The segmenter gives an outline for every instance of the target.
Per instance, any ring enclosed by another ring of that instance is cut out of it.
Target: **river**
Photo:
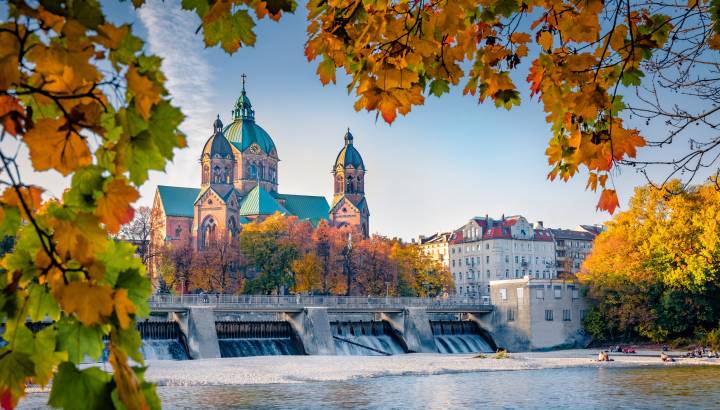
[[[720,409],[720,366],[694,366],[665,368],[576,368],[462,373],[415,376],[393,376],[335,381],[251,385],[195,386],[159,386],[158,391],[165,409],[201,408],[206,409],[475,409],[479,408],[582,409],[645,409],[668,408]],[[32,394],[21,404],[20,409],[41,408],[47,399],[47,394]]]

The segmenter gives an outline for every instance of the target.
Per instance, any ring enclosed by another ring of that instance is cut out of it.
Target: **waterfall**
[[[467,321],[432,321],[431,324],[438,352],[447,354],[466,353],[473,353],[477,352],[490,353],[494,351],[491,345],[482,335],[479,328],[476,323]]]
[[[237,357],[279,355],[298,355],[302,354],[299,341],[289,323],[282,321],[259,321],[249,322],[217,321],[216,326],[221,357]]]
[[[142,341],[141,351],[145,360],[185,360],[189,359],[186,340],[184,335],[179,328],[178,323],[170,321],[165,322],[157,321],[138,322],[137,327],[141,335]]]
[[[368,355],[399,354],[406,353],[401,345],[393,336],[392,330],[386,322],[380,321],[369,321],[367,322],[332,322],[331,326],[335,340],[336,351],[338,355]]]

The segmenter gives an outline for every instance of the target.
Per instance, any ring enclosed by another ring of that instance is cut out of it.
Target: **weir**
[[[221,357],[238,357],[280,355],[298,355],[303,354],[302,345],[290,324],[285,321],[216,321],[215,325]]]
[[[389,324],[385,321],[372,320],[374,321],[351,321],[345,322],[339,321],[330,323],[335,343],[336,351],[338,355],[387,355],[402,354],[406,353],[398,337]]]
[[[472,321],[448,320],[439,320],[430,322],[436,345],[439,353],[446,353],[450,354],[463,353],[492,353],[494,350],[494,343],[491,337],[478,326],[478,324]]]
[[[137,323],[137,328],[140,333],[142,341],[142,346],[141,348],[143,356],[146,360],[185,360],[189,359],[187,340],[180,328],[178,323],[173,321],[148,321]]]

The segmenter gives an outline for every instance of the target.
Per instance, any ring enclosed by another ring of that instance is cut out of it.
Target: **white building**
[[[522,216],[503,217],[497,220],[486,217],[475,217],[453,233],[450,239],[449,268],[453,275],[457,294],[477,297],[489,295],[490,281],[523,278],[527,276],[539,279],[550,279],[556,277],[555,245],[549,230],[544,229],[540,221],[534,227]]]
[[[442,233],[436,233],[427,237],[421,235],[418,240],[418,246],[425,254],[438,261],[445,267],[449,268],[450,259],[449,256],[449,241],[451,236],[451,232],[446,232]]]

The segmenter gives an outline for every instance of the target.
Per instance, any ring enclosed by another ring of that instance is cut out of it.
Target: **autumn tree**
[[[152,230],[152,221],[151,217],[152,211],[150,207],[142,206],[137,209],[132,220],[128,223],[121,226],[115,238],[127,241],[137,246],[137,254],[146,266],[149,260],[151,252],[150,245],[150,237]]]
[[[403,244],[396,242],[392,244],[390,256],[392,262],[398,266],[398,295],[403,296],[436,297],[451,293],[454,289],[454,283],[451,273],[442,263],[426,254],[415,244]]]
[[[189,272],[189,283],[190,289],[198,289],[205,292],[231,294],[236,292],[241,289],[242,279],[239,274],[240,259],[239,246],[237,240],[226,238],[217,241],[205,249],[195,251],[191,253],[191,260]]]
[[[312,294],[323,292],[323,285],[322,278],[323,268],[322,263],[319,257],[312,253],[306,253],[293,261],[291,264],[291,271],[293,272],[294,280],[293,292],[301,294],[305,293]]]
[[[683,190],[681,181],[671,181],[665,190],[649,186],[637,188],[628,210],[617,215],[608,225],[608,230],[597,237],[593,250],[585,262],[579,276],[582,282],[589,287],[589,296],[596,304],[585,320],[587,330],[598,340],[629,339],[639,337],[660,341],[681,337],[691,337],[717,326],[720,319],[720,194],[713,182]]]

